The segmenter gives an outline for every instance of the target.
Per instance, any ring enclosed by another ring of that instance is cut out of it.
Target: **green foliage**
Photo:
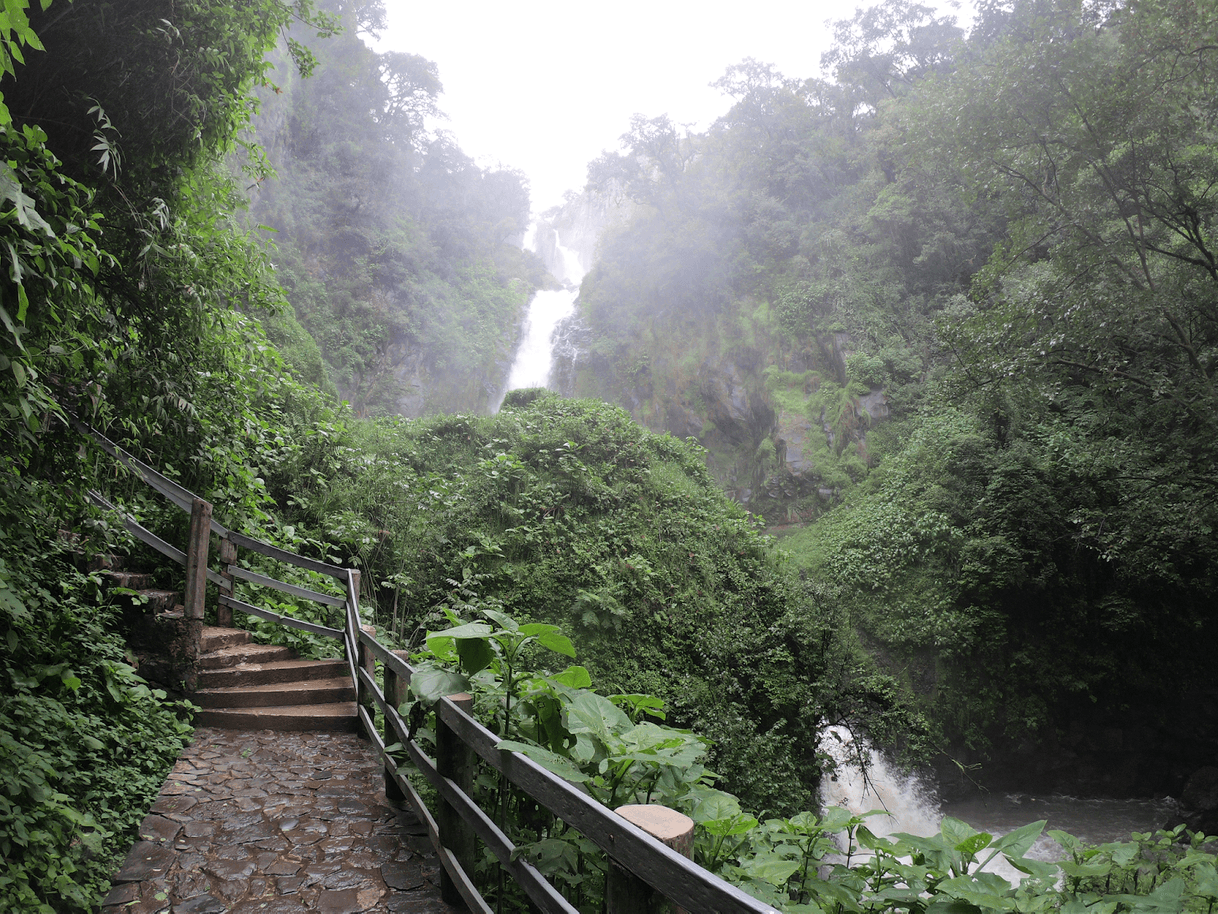
[[[188,732],[168,703],[133,672],[99,575],[79,572],[85,555],[113,553],[128,546],[83,499],[90,486],[121,493],[127,481],[99,462],[63,422],[67,409],[83,414],[196,490],[228,501],[237,523],[251,532],[273,527],[266,479],[281,481],[310,458],[309,437],[326,410],[319,395],[293,381],[250,315],[274,309],[281,299],[267,266],[230,222],[238,203],[230,183],[211,166],[248,118],[251,101],[245,92],[265,74],[262,55],[291,14],[314,18],[307,4],[237,8],[203,3],[177,7],[173,22],[131,6],[116,13],[103,5],[69,4],[29,17],[47,50],[22,62],[18,43],[37,48],[24,19],[25,4],[9,2],[4,8],[4,122],[0,127],[0,242],[6,267],[0,281],[0,459],[5,495],[0,502],[0,695],[0,830],[6,867],[0,878],[1,907],[54,912],[93,910]],[[129,505],[159,524],[160,512],[129,496]],[[54,81],[58,91],[33,103],[43,79]],[[106,48],[100,73],[87,50]]]
[[[417,646],[447,611],[469,620],[477,612],[506,613],[529,624],[559,625],[581,639],[587,669],[624,694],[655,694],[665,702],[670,723],[699,730],[715,743],[710,763],[754,806],[787,809],[811,795],[820,764],[813,747],[821,721],[868,718],[881,705],[900,717],[899,703],[879,694],[850,642],[837,638],[834,611],[772,561],[753,523],[716,490],[697,449],[686,443],[647,432],[614,407],[546,395],[518,398],[494,418],[446,417],[408,423],[389,419],[357,426],[327,473],[303,479],[293,495],[294,527],[313,539],[332,543],[342,561],[356,563],[375,592],[378,628],[400,643]],[[905,719],[912,734],[918,721]]]
[[[640,719],[641,713],[657,714],[663,703],[646,695],[598,695],[585,668],[573,665],[556,674],[523,671],[521,661],[545,664],[552,652],[573,659],[573,645],[552,625],[521,625],[500,611],[483,609],[473,622],[448,609],[449,627],[427,633],[426,650],[413,655],[412,698],[400,709],[414,721],[415,732],[430,740],[425,711],[441,696],[460,689],[474,692],[476,714],[501,738],[497,748],[524,754],[548,770],[580,786],[611,809],[623,803],[655,803],[687,813],[695,824],[693,855],[697,863],[784,912],[859,912],[900,909],[918,912],[995,910],[1012,911],[1209,912],[1218,897],[1218,860],[1204,835],[1185,836],[1182,829],[1134,835],[1131,841],[1090,847],[1062,831],[1049,832],[1067,855],[1059,864],[1028,856],[1047,822],[1034,822],[996,837],[947,816],[936,834],[876,836],[862,817],[838,807],[762,821],[745,811],[738,798],[713,786],[715,776],[703,766],[707,742],[696,734]],[[601,910],[607,861],[598,849],[495,775],[475,778],[477,797],[528,859],[581,911]],[[986,869],[997,860],[1023,875],[1017,886]],[[480,872],[485,892],[496,895],[494,866]],[[509,889],[500,899],[513,911],[528,906]]]
[[[97,247],[99,228],[96,216],[89,211],[90,195],[86,188],[58,174],[58,162],[45,147],[46,135],[37,127],[16,128],[10,125],[0,128],[0,247],[5,251],[6,270],[0,280],[0,377],[0,424],[7,440],[31,444],[47,413],[61,414],[53,388],[65,378],[96,373],[113,355],[115,347],[106,338],[104,329],[107,316],[94,291],[95,276],[108,256]]]
[[[3,23],[0,27],[0,80],[15,75],[15,65],[25,64],[22,48],[26,47],[38,51],[44,50],[42,44],[30,23],[28,0],[5,0],[3,7]],[[11,115],[0,92],[0,126],[8,126],[11,122]]]
[[[916,3],[876,6],[835,25],[835,46],[823,61],[834,81],[788,79],[753,60],[731,68],[718,84],[736,104],[704,135],[681,135],[670,123],[637,120],[622,142],[629,154],[598,159],[590,180],[637,201],[630,223],[607,234],[579,302],[591,343],[576,368],[578,391],[626,404],[648,426],[699,435],[722,483],[773,523],[823,514],[831,499],[854,498],[792,547],[813,578],[840,587],[849,620],[952,737],[975,744],[1045,732],[1100,707],[1149,706],[1170,694],[1176,676],[1201,684],[1217,634],[1206,608],[1215,578],[1215,277],[1215,18],[1209,6],[1155,2],[1126,5],[1021,2],[985,6],[968,41],[947,19]],[[893,425],[878,426],[859,401],[881,391]],[[780,465],[783,437],[802,460]]]
[[[50,137],[50,144],[75,178],[98,177],[92,167],[100,150],[102,158],[120,148],[128,200],[137,186],[143,194],[166,196],[169,184],[161,169],[197,165],[230,148],[252,112],[249,90],[265,81],[270,64],[264,57],[294,20],[306,23],[314,32],[333,33],[336,22],[316,10],[311,0],[270,0],[238,5],[201,0],[191,0],[168,9],[153,2],[128,3],[118,10],[102,9],[94,4],[58,3],[34,11],[29,20],[46,52],[30,55],[5,88],[5,101],[16,124],[39,123]],[[296,62],[306,71],[312,63],[302,46]],[[105,40],[112,53],[94,54],[98,40]],[[44,91],[49,84],[58,87],[55,93]]]
[[[115,608],[109,605],[97,574],[81,574],[73,565],[79,555],[56,534],[62,511],[80,508],[27,481],[9,460],[5,466],[6,499],[0,510],[6,536],[0,546],[0,672],[4,685],[0,708],[0,848],[7,864],[0,878],[0,899],[16,910],[51,912],[85,911],[94,908],[126,850],[129,837],[158,791],[190,731],[175,715],[163,692],[151,690],[127,663],[124,644],[115,632]],[[108,551],[114,547],[113,531],[92,515],[92,535],[73,544],[74,549]]]
[[[513,243],[525,232],[529,208],[527,184],[517,171],[479,169],[446,135],[428,132],[426,122],[438,114],[439,83],[434,64],[417,56],[393,52],[377,54],[361,41],[349,21],[346,35],[310,45],[319,63],[310,80],[292,80],[275,93],[267,93],[254,126],[278,174],[260,183],[250,223],[274,229],[276,267],[301,326],[315,339],[331,380],[360,415],[485,411],[510,362],[511,348],[530,292],[539,284],[543,271]]]

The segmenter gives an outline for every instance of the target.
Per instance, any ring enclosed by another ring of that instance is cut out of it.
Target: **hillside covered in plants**
[[[419,260],[399,259],[401,296],[427,288],[443,298],[479,269],[495,298],[528,289],[495,270],[532,269],[517,251],[496,262],[502,234],[478,235],[487,218],[475,192],[448,199],[443,220],[423,207],[394,216],[398,242],[381,244],[389,222],[352,223],[361,240],[345,262],[327,242],[311,250],[287,218],[282,245],[272,254],[246,229],[238,187],[263,184],[259,205],[273,206],[272,176],[256,149],[240,163],[257,92],[291,95],[324,75],[322,45],[288,40],[304,31],[341,44],[342,17],[305,2],[245,9],[203,0],[164,20],[137,5],[118,17],[93,4],[5,7],[0,237],[7,264],[0,281],[0,462],[4,475],[0,553],[0,778],[1,898],[13,909],[60,912],[93,908],[189,731],[189,710],[140,679],[121,629],[125,596],[108,587],[95,559],[113,554],[155,564],[86,493],[97,488],[172,541],[185,531],[69,424],[77,416],[214,503],[226,524],[282,546],[362,566],[369,615],[397,644],[413,645],[446,607],[465,612],[503,607],[526,618],[561,618],[587,643],[588,663],[623,688],[657,690],[673,705],[673,721],[706,728],[719,742],[715,764],[760,806],[792,808],[812,797],[819,761],[809,743],[819,720],[900,720],[891,685],[832,626],[814,596],[771,560],[752,522],[715,490],[694,447],[644,430],[612,406],[521,395],[499,417],[364,421],[332,397],[346,363],[302,331],[287,296],[311,282],[318,301],[382,302],[371,286],[343,286],[412,232]],[[454,334],[479,322],[454,310],[426,318],[456,321]],[[297,165],[292,199],[308,197],[309,179]],[[377,327],[369,312],[351,324],[372,333]],[[91,53],[98,46],[127,51],[104,59]]]
[[[108,586],[98,558],[135,551],[118,518],[96,508],[86,495],[92,487],[107,492],[172,540],[183,533],[68,425],[72,416],[84,419],[213,502],[240,528],[291,546],[300,544],[282,525],[267,485],[303,472],[301,445],[355,419],[333,396],[337,385],[355,400],[359,361],[390,345],[384,333],[367,346],[320,348],[299,325],[284,293],[302,284],[348,283],[324,301],[368,303],[368,290],[339,269],[372,270],[363,256],[374,247],[398,265],[401,293],[471,303],[472,312],[437,304],[433,322],[398,341],[413,346],[421,335],[481,361],[488,351],[465,341],[482,323],[511,328],[531,286],[520,252],[500,243],[517,230],[490,231],[485,224],[527,211],[527,195],[517,179],[507,181],[510,203],[491,205],[476,191],[483,174],[469,168],[451,141],[438,151],[431,183],[441,186],[459,171],[474,185],[466,207],[437,191],[431,215],[418,199],[414,216],[378,214],[352,231],[408,239],[409,257],[386,242],[346,248],[346,256],[307,248],[280,264],[244,226],[245,189],[271,179],[266,158],[247,141],[258,94],[287,94],[320,73],[325,38],[341,45],[354,27],[342,9],[300,2],[221,3],[35,4],[6,0],[0,20],[0,440],[0,855],[0,909],[59,912],[93,909],[190,730],[188,709],[140,679],[120,628],[127,597]],[[445,383],[480,403],[482,375]],[[366,313],[348,325],[372,340],[379,325]],[[381,153],[391,160],[411,144],[382,135]],[[357,116],[347,128],[354,143],[366,126]],[[418,79],[435,95],[424,61]],[[358,63],[375,75],[378,64],[372,56]],[[510,333],[487,346],[510,346]]]
[[[522,245],[530,212],[528,180],[518,171],[477,167],[449,134],[428,125],[441,116],[442,85],[435,64],[417,55],[391,51],[376,53],[367,45],[385,25],[382,4],[319,4],[342,25],[342,33],[319,39],[297,27],[317,62],[309,79],[291,71],[282,51],[276,56],[275,87],[260,91],[261,104],[248,136],[258,142],[275,174],[254,186],[248,220],[274,246],[275,272],[307,337],[303,341],[284,330],[271,335],[290,354],[298,344],[310,347],[310,380],[333,388],[359,415],[420,415],[439,412],[486,412],[502,393],[528,298],[545,280],[544,267]],[[320,365],[307,340],[311,337],[320,353]]]
[[[732,67],[718,84],[735,105],[706,132],[689,133],[665,118],[634,120],[618,152],[591,163],[589,189],[630,203],[631,219],[606,233],[578,304],[584,350],[568,369],[571,391],[621,404],[648,427],[701,441],[720,484],[771,525],[808,524],[783,544],[904,683],[963,756],[992,764],[1019,745],[1028,750],[1011,774],[1062,790],[1174,792],[1218,747],[1210,662],[1215,646],[1215,369],[1218,357],[1215,154],[1218,19],[1210,3],[1135,1],[979,3],[968,34],[949,17],[914,3],[880,4],[838,24],[822,78],[793,78],[755,60]]]

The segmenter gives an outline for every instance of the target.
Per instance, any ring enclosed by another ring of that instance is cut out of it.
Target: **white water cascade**
[[[579,287],[585,272],[577,254],[567,249],[559,241],[556,246],[559,263],[549,263],[550,272],[564,284],[564,288],[556,290],[538,290],[530,302],[523,327],[522,338],[510,370],[505,392],[523,388],[548,386],[554,362],[555,334],[561,322],[573,315]],[[537,227],[535,223],[531,228],[526,245],[536,245]]]
[[[889,764],[882,754],[864,741],[858,741],[843,727],[834,726],[825,729],[819,748],[832,758],[836,766],[834,774],[821,783],[822,800],[826,806],[840,806],[857,815],[880,809],[884,814],[870,817],[866,825],[876,835],[887,835],[898,832],[928,836],[938,832],[941,816],[937,799],[915,775],[904,775]],[[866,768],[860,765],[860,754]]]
[[[1051,829],[1059,829],[1092,844],[1128,840],[1131,832],[1153,831],[1170,818],[1176,807],[1173,799],[1089,799],[1066,796],[990,795],[953,803],[940,803],[934,792],[914,775],[904,775],[865,741],[858,743],[845,728],[829,727],[822,736],[820,748],[836,761],[835,775],[821,782],[822,799],[826,806],[841,806],[856,814],[882,809],[885,814],[869,817],[867,827],[878,836],[901,832],[926,836],[936,834],[944,816],[952,816],[996,837],[1039,819],[1049,820],[1044,833],[1027,853],[1031,859],[1060,860],[1064,850],[1046,834]],[[1000,857],[986,867],[1014,884],[1024,877]],[[860,752],[868,763],[865,778],[857,762]]]

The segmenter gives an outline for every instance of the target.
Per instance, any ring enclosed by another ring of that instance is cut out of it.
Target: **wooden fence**
[[[224,527],[212,516],[212,506],[137,459],[89,427],[77,422],[75,426],[191,518],[188,548],[184,553],[126,516],[123,523],[133,535],[185,567],[184,617],[187,621],[190,657],[196,657],[203,624],[206,583],[217,585],[218,624],[231,624],[233,609],[340,641],[357,694],[357,712],[363,734],[372,742],[384,765],[386,792],[392,800],[409,802],[425,825],[442,866],[441,887],[445,900],[483,914],[492,912],[470,878],[480,842],[488,848],[542,914],[577,914],[577,909],[531,864],[472,796],[479,765],[487,765],[545,809],[595,843],[610,860],[605,903],[608,914],[639,914],[671,908],[696,914],[777,914],[776,910],[716,877],[632,821],[648,821],[634,813],[637,807],[612,812],[580,789],[520,754],[498,748],[499,738],[468,714],[473,701],[466,694],[442,698],[437,707],[436,758],[431,758],[411,735],[398,710],[413,672],[404,652],[387,649],[361,623],[359,612],[359,571],[296,555]],[[235,578],[315,602],[342,613],[341,627],[324,626],[267,611],[234,598]],[[249,571],[236,564],[240,548],[334,579],[342,596],[308,589]],[[400,744],[414,769],[434,788],[440,799],[437,809],[427,808],[402,764],[385,747]],[[211,534],[218,536],[220,572],[208,568]],[[95,491],[91,495],[98,504],[113,510],[115,506]],[[384,724],[378,729],[375,722],[378,711]]]

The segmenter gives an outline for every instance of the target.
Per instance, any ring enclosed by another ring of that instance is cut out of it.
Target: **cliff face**
[[[889,416],[884,389],[850,380],[847,363],[852,354],[848,334],[833,331],[795,346],[780,333],[768,303],[751,297],[706,308],[703,302],[642,284],[632,285],[627,264],[601,261],[601,255],[628,226],[633,204],[617,205],[611,197],[586,192],[548,213],[537,231],[537,250],[557,276],[561,267],[561,246],[576,254],[589,273],[581,287],[576,315],[561,336],[553,384],[564,394],[598,397],[626,408],[640,424],[684,438],[694,438],[709,451],[709,466],[725,491],[775,526],[814,518],[867,471],[867,428]]]
[[[274,227],[275,267],[301,327],[312,336],[327,379],[360,415],[398,414],[413,418],[435,412],[486,413],[504,382],[530,293],[548,280],[542,265],[521,247],[530,209],[527,187],[518,173],[480,168],[446,137],[408,130],[390,109],[383,79],[384,67],[401,65],[401,56],[386,60],[363,44],[350,22],[343,36],[316,44],[317,66],[311,79],[285,78],[275,92],[267,92],[253,125],[275,173],[259,183],[250,210],[250,224]],[[440,84],[427,78],[429,64],[419,58],[416,69],[398,75],[419,79],[415,102],[430,105]]]

